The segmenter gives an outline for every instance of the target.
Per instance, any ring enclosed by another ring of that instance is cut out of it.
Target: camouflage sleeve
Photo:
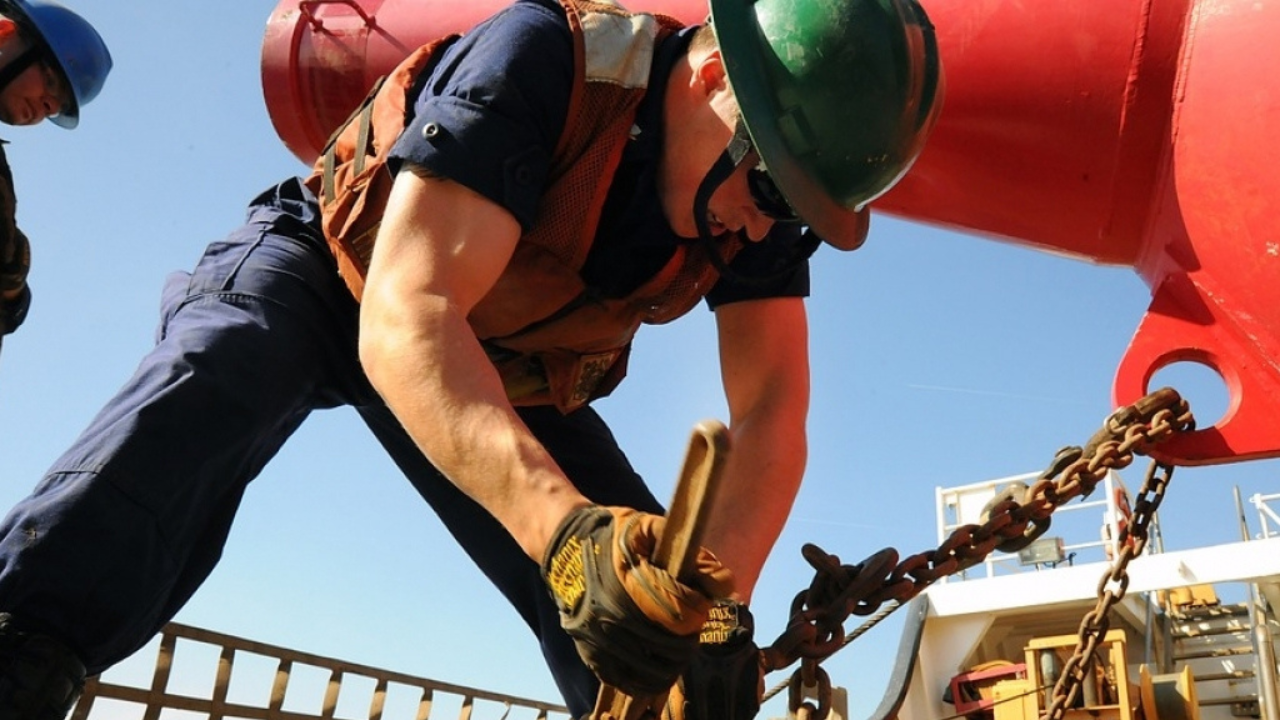
[[[31,259],[28,239],[16,225],[16,202],[11,173],[0,149],[0,336],[12,332],[20,325],[25,316],[31,297],[27,282]]]

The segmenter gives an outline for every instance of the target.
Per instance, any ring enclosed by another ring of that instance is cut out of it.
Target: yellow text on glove
[[[585,592],[585,582],[582,541],[576,537],[570,537],[552,558],[547,576],[547,584],[565,609],[573,610]]]
[[[726,643],[730,638],[730,633],[739,626],[739,621],[736,608],[729,605],[717,605],[710,608],[708,618],[702,627],[699,638],[700,645],[712,645]]]

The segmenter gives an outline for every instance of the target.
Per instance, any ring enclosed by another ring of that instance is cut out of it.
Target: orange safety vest
[[[553,404],[566,413],[610,392],[624,376],[631,340],[642,323],[665,323],[690,311],[719,277],[702,244],[682,244],[663,269],[624,299],[594,298],[579,274],[594,240],[602,207],[647,86],[650,65],[637,66],[629,57],[651,57],[659,39],[680,27],[676,21],[660,16],[628,13],[607,0],[562,0],[574,38],[576,75],[565,126],[552,160],[548,186],[531,229],[522,235],[504,272],[467,318],[498,370],[510,400],[517,405]],[[357,300],[361,298],[377,232],[393,181],[384,164],[390,149],[406,125],[408,90],[456,35],[420,47],[375,88],[364,103],[334,135],[306,183],[320,200],[323,230],[344,279]],[[742,247],[736,235],[717,242],[717,250],[726,262]]]

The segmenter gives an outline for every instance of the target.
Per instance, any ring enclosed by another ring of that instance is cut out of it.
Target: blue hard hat
[[[95,29],[82,17],[52,0],[0,0],[0,12],[15,10],[19,16],[12,18],[38,34],[36,40],[44,45],[52,65],[62,74],[72,92],[71,102],[56,115],[49,118],[51,122],[66,128],[74,128],[78,123],[80,107],[88,103],[98,95],[112,67],[112,59],[104,41]]]

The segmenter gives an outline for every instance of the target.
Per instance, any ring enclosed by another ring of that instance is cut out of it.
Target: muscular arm
[[[725,488],[715,505],[705,542],[736,575],[739,600],[748,601],[765,561],[783,527],[801,483],[807,458],[805,425],[809,404],[809,378],[807,322],[802,298],[775,298],[726,304],[716,310],[723,380],[729,407],[733,449],[726,467]]]
[[[461,184],[405,170],[397,175],[370,265],[361,307],[360,358],[372,383],[421,450],[458,487],[482,505],[502,523],[531,558],[540,561],[549,537],[570,509],[588,503],[522,423],[507,400],[500,381],[465,318],[496,281],[511,256],[521,230],[509,212]]]

